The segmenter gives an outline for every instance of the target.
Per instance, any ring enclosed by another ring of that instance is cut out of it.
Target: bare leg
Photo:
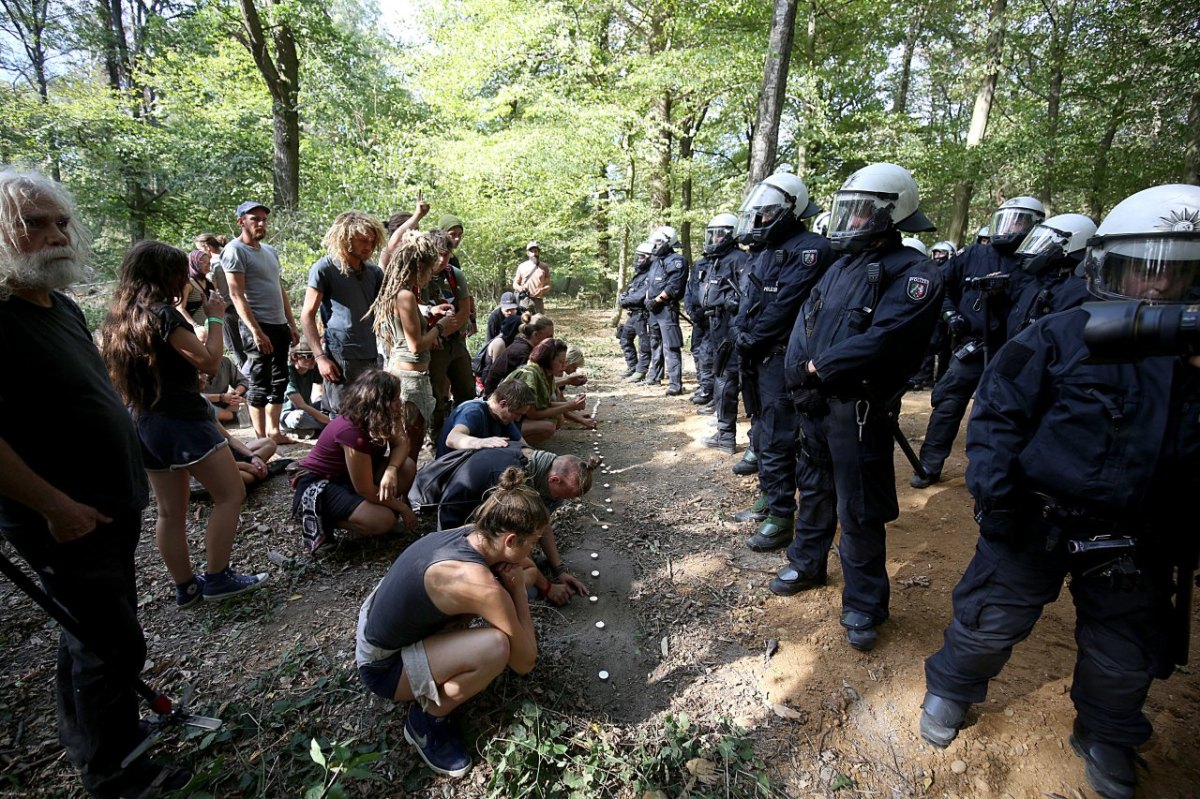
[[[260,433],[257,427],[255,428],[256,436],[262,437],[265,436],[270,438],[278,444],[286,445],[298,443],[283,433],[282,434],[280,422],[282,406],[277,404],[268,404],[266,407],[266,423],[267,429],[266,433]]]
[[[429,661],[432,676],[439,688],[440,704],[426,709],[431,716],[445,716],[467,700],[479,693],[502,672],[507,665],[510,651],[509,639],[504,633],[493,628],[477,628],[434,635],[424,640],[425,651]],[[396,701],[408,701],[414,698],[406,671],[401,677],[395,696]]]
[[[535,420],[527,419],[521,424],[522,435],[527,443],[533,446],[548,440],[553,436],[556,430],[556,423],[554,419],[549,419]]]
[[[251,405],[249,411],[252,426],[255,432],[255,436],[260,438],[267,436],[267,407],[258,407]],[[278,422],[278,416],[275,421]],[[276,427],[278,430],[278,423]]]
[[[224,570],[229,565],[234,536],[236,532],[241,506],[246,494],[246,489],[231,453],[228,447],[222,447],[189,468],[191,472],[208,491],[214,504],[205,533],[206,551],[206,573],[216,574]]]
[[[352,513],[349,519],[339,520],[338,525],[358,534],[368,536],[375,536],[387,534],[393,529],[397,516],[390,508],[364,501]]]
[[[146,472],[154,491],[158,513],[156,525],[156,542],[162,558],[174,582],[178,584],[190,581],[194,577],[186,534],[186,516],[189,494],[189,473],[185,470],[163,472]]]

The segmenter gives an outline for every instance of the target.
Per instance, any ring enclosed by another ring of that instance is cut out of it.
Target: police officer
[[[951,336],[944,319],[940,319],[934,329],[922,364],[909,382],[909,390],[925,390],[930,388],[945,374],[951,354]],[[940,267],[946,267],[955,255],[955,247],[951,242],[942,240],[929,249],[930,259]]]
[[[679,321],[679,302],[683,297],[689,272],[687,259],[675,250],[678,240],[675,230],[668,226],[661,226],[651,235],[652,255],[646,283],[645,306],[649,312],[648,326],[657,334],[657,343],[669,385],[665,396],[678,396],[682,394],[682,333]],[[659,372],[657,381],[647,378],[646,384],[656,384],[663,376]]]
[[[782,548],[791,540],[795,513],[796,413],[787,393],[781,368],[789,334],[800,305],[833,258],[827,239],[808,231],[803,220],[819,214],[820,209],[810,201],[805,183],[796,175],[778,172],[757,184],[746,197],[739,214],[738,236],[751,250],[746,289],[733,328],[733,340],[739,356],[746,407],[752,418],[752,447],[758,456],[760,496],[751,508],[734,516],[735,520],[761,522],[746,544],[755,551],[767,551]]]
[[[1090,297],[1082,273],[1076,274],[1085,253],[1088,240],[1096,232],[1096,224],[1089,218],[1080,214],[1069,213],[1054,216],[1035,226],[1015,252],[1022,260],[1022,271],[1027,277],[1013,293],[1013,301],[1008,323],[1008,336],[1012,337],[1041,317],[1082,304]]]
[[[852,647],[868,652],[876,645],[877,627],[889,617],[889,578],[886,570],[885,523],[899,517],[893,461],[894,433],[902,394],[939,316],[942,287],[940,271],[921,251],[903,244],[900,231],[923,231],[935,228],[920,210],[917,184],[908,171],[894,164],[876,163],[856,171],[834,196],[830,229],[831,247],[842,254],[813,287],[791,331],[784,367],[788,388],[800,415],[801,449],[796,479],[802,498],[787,564],[768,585],[773,594],[787,596],[827,584],[827,558],[839,520],[841,524],[839,550],[843,581],[841,622]]]
[[[990,226],[982,226],[977,232],[975,244],[979,244],[986,245],[991,243]]]
[[[738,377],[738,359],[730,331],[731,324],[738,311],[747,255],[737,247],[734,234],[738,218],[728,212],[712,217],[705,229],[704,256],[697,264],[703,265],[703,277],[698,286],[698,304],[709,325],[709,345],[713,353],[714,388],[713,404],[717,422],[717,432],[703,441],[705,446],[733,454],[735,450],[736,422],[740,384]]]
[[[957,338],[958,347],[944,376],[934,387],[931,396],[932,411],[919,457],[927,476],[914,475],[909,482],[915,488],[925,488],[940,479],[943,465],[951,450],[969,401],[978,383],[987,359],[1005,342],[1010,304],[1007,287],[1014,274],[1019,275],[1020,261],[1014,252],[1028,232],[1045,217],[1043,203],[1031,197],[1017,197],[1004,202],[994,214],[990,225],[991,243],[971,245],[950,262],[944,273],[945,283],[943,317],[951,334]]]
[[[700,302],[700,288],[711,265],[710,260],[706,255],[692,265],[686,285],[683,302],[684,308],[691,322],[691,352],[697,379],[697,389],[690,398],[691,402],[703,408],[712,402],[714,389],[713,358],[710,321]]]
[[[629,312],[626,321],[618,327],[617,334],[627,365],[627,370],[623,376],[633,383],[639,383],[645,379],[649,366],[651,351],[650,340],[647,328],[648,313],[644,305],[645,285],[650,263],[651,245],[649,241],[643,241],[635,249],[634,273],[619,299],[619,306]]]
[[[1046,604],[1056,599],[1068,572],[1077,616],[1075,635],[1078,651],[1070,696],[1077,712],[1071,744],[1084,761],[1086,780],[1102,797],[1118,799],[1135,796],[1135,748],[1147,741],[1153,730],[1142,709],[1153,678],[1165,678],[1186,653],[1186,627],[1173,623],[1191,614],[1188,592],[1196,551],[1195,499],[1200,483],[1200,356],[1155,355],[1104,365],[1086,363],[1085,329],[1090,313],[1085,306],[1042,318],[1008,343],[984,373],[967,435],[967,485],[975,499],[980,536],[974,557],[953,594],[954,608],[942,649],[925,661],[927,687],[919,729],[926,740],[943,748],[955,738],[970,705],[985,700],[989,681],[1003,669],[1014,645],[1027,637]],[[1119,203],[1102,222],[1086,253],[1085,268],[1090,292],[1103,300],[1144,300],[1152,304],[1200,302],[1200,186],[1172,185],[1145,189]],[[1110,315],[1114,308],[1099,302],[1094,313]]]

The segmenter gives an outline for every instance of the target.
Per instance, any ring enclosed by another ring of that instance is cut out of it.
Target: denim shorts
[[[395,700],[396,691],[403,673],[403,661],[401,653],[397,652],[392,656],[382,661],[362,665],[358,667],[360,679],[369,690],[373,693],[390,700]]]

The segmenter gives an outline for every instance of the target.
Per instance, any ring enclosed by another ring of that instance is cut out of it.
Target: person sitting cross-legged
[[[399,516],[410,529],[416,526],[416,519],[405,499],[415,472],[415,465],[408,457],[408,443],[405,433],[400,378],[381,370],[370,369],[359,376],[342,394],[341,414],[325,427],[310,453],[300,462],[292,483],[295,490],[292,510],[301,525],[303,539],[310,553],[316,553],[334,542],[334,529],[341,528],[365,536],[383,535],[393,530]]]
[[[458,778],[470,770],[471,758],[450,724],[449,714],[482,691],[508,667],[519,674],[528,674],[536,664],[537,642],[529,608],[524,564],[549,516],[536,490],[524,484],[524,475],[515,467],[503,472],[498,489],[484,502],[468,526],[430,533],[406,548],[365,601],[359,613],[356,640],[356,662],[361,680],[374,693],[392,701],[411,701],[403,733],[431,770]],[[463,622],[480,616],[488,626],[463,629]]]
[[[514,443],[524,444],[519,423],[520,419],[534,402],[535,398],[534,392],[525,383],[518,381],[503,382],[489,398],[471,400],[456,407],[448,418],[438,439],[436,457],[440,457],[450,450],[477,449],[506,447]]]

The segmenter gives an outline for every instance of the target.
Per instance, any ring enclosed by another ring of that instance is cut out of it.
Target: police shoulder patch
[[[923,302],[928,296],[930,289],[930,279],[918,276],[909,276],[906,288],[906,293],[909,299],[915,302]]]
[[[809,267],[814,266],[818,263],[819,253],[817,249],[807,249],[802,251],[801,256],[801,261],[803,265]]]

